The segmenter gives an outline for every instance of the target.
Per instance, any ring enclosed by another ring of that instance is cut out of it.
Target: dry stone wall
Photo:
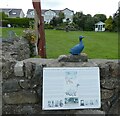
[[[74,115],[88,113],[96,114],[100,114],[104,115],[110,113],[114,114],[118,114],[118,108],[120,108],[119,102],[120,98],[119,95],[120,89],[119,84],[120,80],[119,79],[120,75],[118,71],[119,65],[118,61],[112,60],[111,61],[105,60],[90,60],[87,62],[58,62],[58,60],[52,59],[31,58],[22,61],[18,61],[14,63],[11,63],[11,70],[5,68],[5,70],[10,73],[3,73],[3,84],[2,88],[3,92],[3,114],[51,114],[55,113],[56,114],[76,114]],[[42,107],[42,82],[43,74],[42,76],[43,68],[44,67],[87,67],[85,66],[90,67],[99,66],[100,70],[101,91],[101,94],[102,106],[100,109],[76,110],[54,111],[43,111],[41,107]]]

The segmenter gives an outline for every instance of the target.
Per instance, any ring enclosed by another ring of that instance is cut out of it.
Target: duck
[[[83,36],[79,36],[79,44],[76,45],[70,49],[70,53],[73,55],[78,55],[83,51],[84,47],[83,41],[81,40],[85,37]]]

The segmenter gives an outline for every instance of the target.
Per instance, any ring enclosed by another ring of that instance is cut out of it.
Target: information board
[[[62,68],[56,67],[50,68],[44,68],[43,71],[43,98],[42,109],[45,110],[50,110],[69,109],[77,109],[96,108],[100,108],[101,106],[100,86],[100,80],[99,67],[83,67],[79,68],[71,67],[72,68],[66,67]]]

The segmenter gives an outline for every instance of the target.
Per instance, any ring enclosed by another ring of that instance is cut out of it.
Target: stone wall
[[[2,67],[2,59],[0,57],[0,115],[2,115],[2,69],[1,71]],[[0,40],[0,56],[2,56],[2,42]]]
[[[27,43],[26,39],[17,37],[13,31],[10,31],[10,34],[8,38],[0,38],[0,116],[2,112],[1,109],[2,111],[2,88],[1,84],[3,84],[4,80],[4,78],[2,81],[2,77],[7,79],[8,78],[12,77],[12,73],[14,73],[13,70],[14,64],[18,61],[20,61],[30,57],[30,51],[28,41]],[[11,80],[12,82],[12,79]]]
[[[16,38],[12,40],[10,39],[2,39],[2,48],[0,50],[2,49],[2,54],[1,59],[2,57],[2,62],[7,62],[5,61],[11,59],[14,60],[12,59],[19,61],[29,58],[30,58],[30,52],[29,45],[27,41],[28,40],[26,40],[23,38]]]
[[[119,100],[120,100],[119,94],[120,90],[119,84],[120,80],[120,73],[117,71],[120,69],[119,64],[117,60],[98,60],[92,59],[94,60],[88,60],[88,62],[60,62],[56,59],[47,59],[35,58],[32,58],[21,61],[13,61],[3,66],[3,83],[2,87],[3,93],[3,114],[72,114],[76,115],[81,114],[99,114],[103,115],[108,114],[118,114],[118,108],[120,108]],[[72,110],[52,111],[43,111],[42,108],[42,82],[43,74],[42,76],[43,67],[92,67],[95,66],[99,66],[100,70],[101,91],[102,108],[98,109],[77,110]]]

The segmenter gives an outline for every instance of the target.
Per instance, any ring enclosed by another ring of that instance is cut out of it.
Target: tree
[[[58,25],[63,23],[63,19],[65,18],[64,13],[60,12],[58,17],[52,17],[54,18],[50,21],[50,25],[52,25],[54,27]]]
[[[113,19],[113,31],[118,31],[120,27],[120,6],[119,8],[116,12],[115,14],[114,12]]]
[[[86,15],[85,25],[84,28],[85,26],[85,31],[93,31],[94,30],[94,26],[95,22],[93,17],[89,14]]]
[[[114,30],[113,29],[113,20],[111,15],[105,22],[105,28],[110,31]]]
[[[57,26],[57,17],[52,17],[54,18],[50,21],[50,25],[54,26],[53,27]]]
[[[0,26],[4,26],[3,27],[7,26],[8,22],[8,21],[5,19],[9,16],[7,15],[3,12],[0,12]]]
[[[106,18],[107,19],[105,14],[95,14],[93,17],[95,21],[95,23],[99,22],[100,21],[105,22]]]
[[[79,29],[78,27],[79,30],[84,30],[85,18],[86,18],[84,14],[82,13],[84,12],[76,12],[76,14],[74,14],[73,18],[73,22],[78,25]]]
[[[64,13],[62,12],[59,13],[59,18],[63,20],[65,17]]]
[[[120,8],[119,6],[118,13],[118,32],[120,32]]]
[[[75,24],[76,25],[80,28],[77,29],[87,31],[91,31],[95,28],[94,27],[95,22],[93,17],[89,14],[85,15],[85,14],[82,13],[84,12],[76,12],[76,13],[73,18],[73,21]]]
[[[63,23],[63,18],[64,20],[65,16],[63,12],[60,12],[59,15],[59,17],[57,17],[57,23],[59,24]]]

